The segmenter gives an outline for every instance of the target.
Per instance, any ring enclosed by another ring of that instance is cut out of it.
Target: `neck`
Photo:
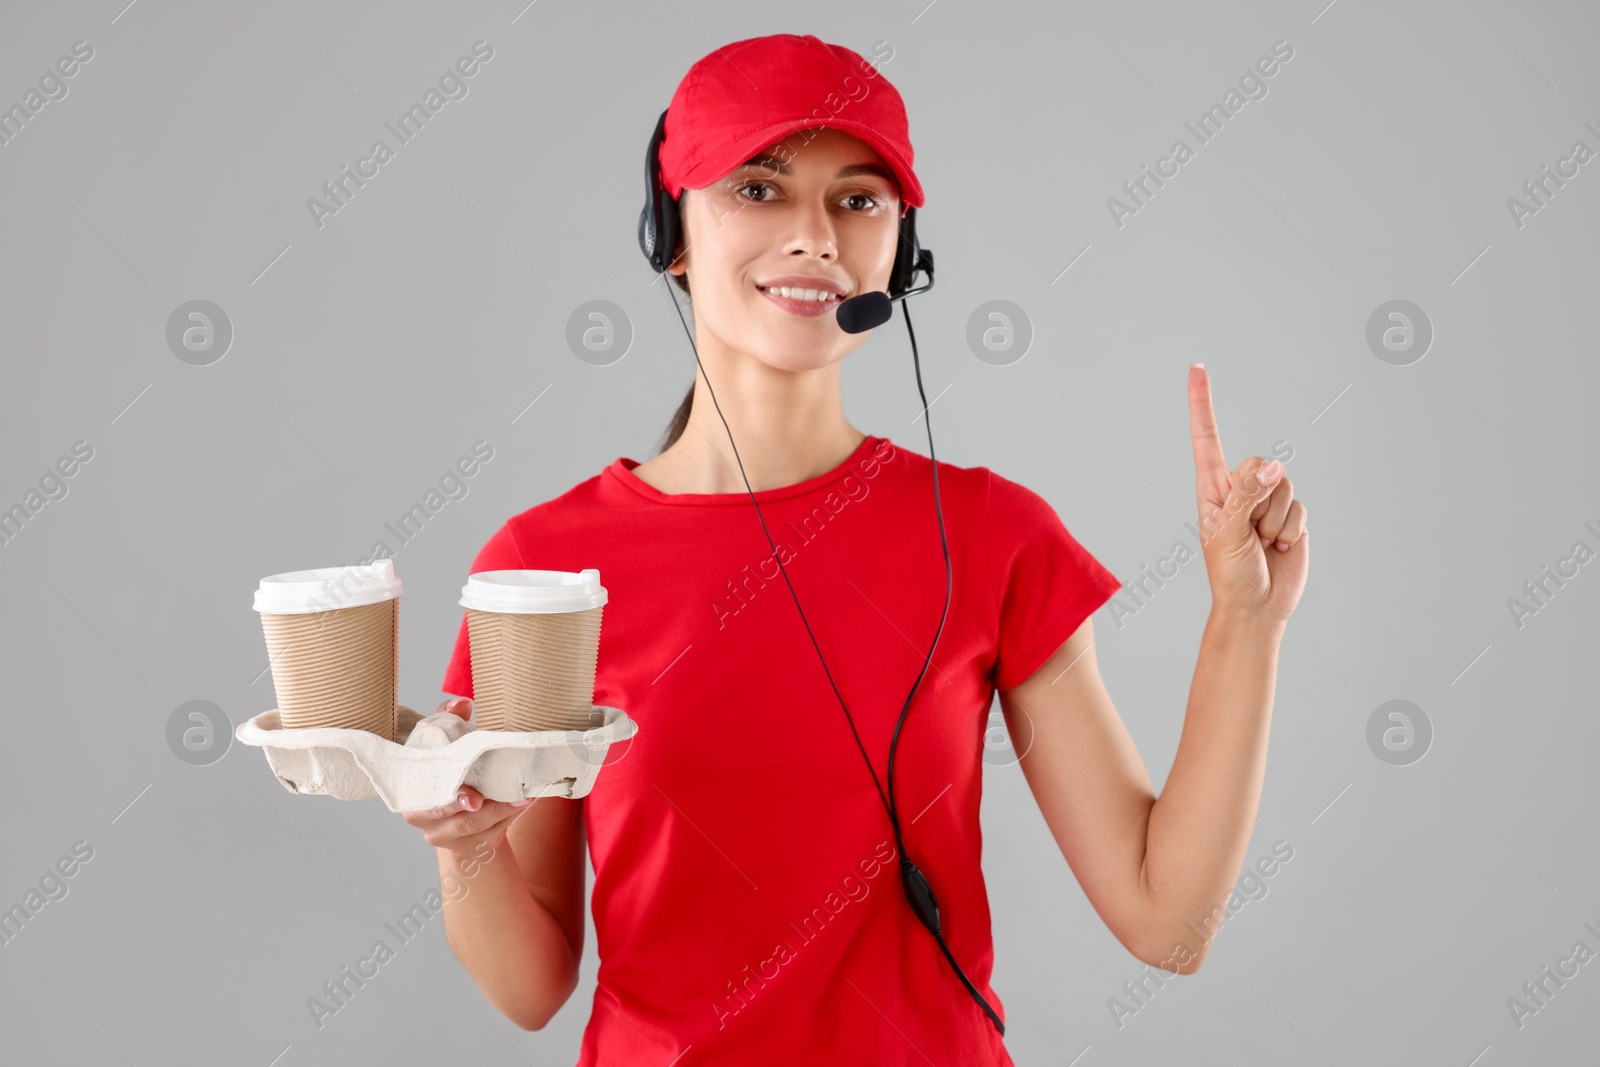
[[[677,493],[745,493],[745,477],[755,492],[795,484],[825,473],[839,466],[867,436],[847,421],[842,410],[839,364],[807,371],[784,371],[751,359],[706,361],[717,395],[714,403],[704,375],[697,373],[689,422],[676,442],[658,457]]]

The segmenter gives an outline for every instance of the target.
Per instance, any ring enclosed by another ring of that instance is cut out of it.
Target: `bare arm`
[[[437,848],[447,942],[487,998],[509,1019],[525,1030],[541,1030],[567,1001],[577,984],[583,942],[587,863],[582,799],[540,798],[517,810],[509,804],[484,800],[476,790],[464,786],[471,807],[405,816]]]
[[[1030,739],[1021,766],[1053,835],[1096,910],[1118,938],[1141,961],[1188,974],[1199,968],[1222,919],[1253,828],[1264,775],[1279,644],[1306,583],[1309,554],[1305,504],[1295,499],[1281,463],[1253,455],[1231,473],[1225,463],[1211,405],[1209,378],[1198,363],[1189,369],[1188,392],[1204,553],[1214,603],[1200,642],[1179,748],[1165,787],[1159,797],[1099,675],[1088,621],[1027,681],[999,695],[1012,737]]]
[[[1225,906],[1241,868],[1253,829],[1264,778],[1279,646],[1284,626],[1259,618],[1230,618],[1213,609],[1202,636],[1178,751],[1163,791],[1151,808],[1147,830],[1146,881],[1160,888],[1146,894],[1153,929],[1171,960],[1166,969],[1189,973],[1198,968],[1226,914]]]
[[[1203,636],[1180,745],[1166,784],[1158,798],[1144,765],[1103,684],[1094,655],[1092,621],[1087,621],[1028,681],[999,694],[1009,731],[1019,748],[1027,747],[1020,765],[1055,840],[1093,906],[1119,941],[1140,960],[1170,971],[1193,973],[1204,959],[1221,914],[1244,859],[1263,783],[1279,634],[1220,619],[1214,611]],[[1180,942],[1190,951],[1173,952]]]
[[[444,911],[447,940],[453,952],[497,1009],[525,1030],[541,1030],[568,1000],[578,981],[584,929],[583,912],[587,870],[581,799],[543,798],[535,801],[492,842],[493,858],[474,867],[474,857],[438,848],[441,884],[449,889],[452,879],[469,887],[465,893],[447,894]]]

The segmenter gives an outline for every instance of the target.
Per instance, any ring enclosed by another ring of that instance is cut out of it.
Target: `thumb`
[[[1230,477],[1230,488],[1223,504],[1200,516],[1208,539],[1220,538],[1224,548],[1241,551],[1258,543],[1254,528],[1254,520],[1264,513],[1268,499],[1284,473],[1284,465],[1276,459],[1269,461],[1257,456],[1246,459]]]
[[[470,719],[472,710],[472,702],[469,698],[456,697],[442,703],[437,710],[441,712],[451,712],[466,720]]]

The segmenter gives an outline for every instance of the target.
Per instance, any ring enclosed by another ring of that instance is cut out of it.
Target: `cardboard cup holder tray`
[[[240,724],[234,732],[239,742],[262,748],[276,777],[290,792],[327,795],[349,800],[381,798],[392,812],[407,812],[439,808],[454,804],[458,789],[467,784],[490,800],[507,801],[552,796],[578,799],[590,792],[612,743],[633,738],[638,726],[622,709],[591,705],[591,720],[599,724],[586,730],[508,731],[484,730],[448,711],[425,716],[401,704],[397,710],[397,740],[391,741],[367,730],[332,728],[284,729],[277,709],[266,711]]]

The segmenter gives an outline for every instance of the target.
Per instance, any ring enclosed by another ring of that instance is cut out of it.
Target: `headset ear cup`
[[[896,254],[891,270],[888,290],[891,297],[900,295],[905,289],[905,268],[907,253],[906,216],[902,216],[897,222],[897,235]]]
[[[908,208],[899,222],[896,257],[891,272],[889,292],[891,296],[899,296],[911,287],[914,277],[919,248],[915,228],[916,208]]]
[[[680,230],[680,222],[679,205],[664,189],[659,192],[660,202],[658,217],[661,223],[657,256],[659,263],[658,269],[664,271],[675,262]]]
[[[648,147],[645,163],[645,184],[646,194],[638,229],[638,237],[641,251],[654,269],[659,273],[670,260],[676,235],[665,233],[662,205],[663,199],[670,200],[661,186],[660,175],[659,151],[665,132],[666,109],[659,118]],[[663,243],[667,247],[663,253]]]

